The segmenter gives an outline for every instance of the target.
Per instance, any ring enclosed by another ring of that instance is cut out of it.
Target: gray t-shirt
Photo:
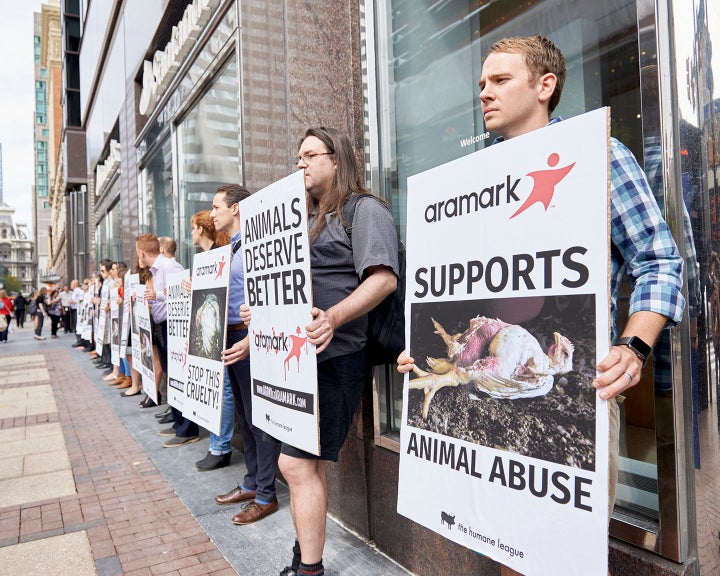
[[[357,201],[352,228],[352,248],[344,226],[335,213],[326,215],[326,226],[311,246],[311,262],[313,305],[323,310],[327,310],[351,294],[358,286],[367,268],[378,265],[384,265],[390,268],[398,275],[398,245],[395,224],[389,209],[380,202],[372,198],[364,198]],[[331,343],[317,358],[319,362],[338,356],[360,351],[366,344],[367,315],[364,315],[336,329]],[[315,214],[309,214],[309,230],[314,226]]]

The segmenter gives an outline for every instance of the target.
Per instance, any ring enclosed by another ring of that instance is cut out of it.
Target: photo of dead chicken
[[[411,350],[416,366],[409,380],[407,425],[478,444],[588,470],[595,469],[595,392],[591,384],[595,374],[595,299],[593,295],[557,296],[412,304]]]
[[[189,354],[221,362],[221,353],[224,347],[225,320],[226,316],[225,312],[227,288],[214,288],[213,289],[197,290],[193,291],[192,296],[191,312],[189,334]]]

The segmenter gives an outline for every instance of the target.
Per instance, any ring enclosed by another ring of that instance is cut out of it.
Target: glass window
[[[466,1],[417,3],[406,0],[376,0],[377,103],[379,151],[377,173],[381,175],[376,188],[391,204],[404,241],[406,228],[405,215],[408,177],[491,145],[496,136],[485,131],[479,103],[479,78],[483,59],[492,43],[506,36],[545,34],[561,48],[567,60],[568,74],[561,102],[554,114],[568,118],[606,105],[612,108],[612,134],[626,144],[643,164],[643,132],[640,90],[640,67],[636,0],[580,1],[570,3],[559,0],[497,0],[493,2]],[[653,404],[653,378],[661,379],[660,367],[649,368],[642,385],[635,387],[650,394],[638,397],[633,389],[624,405],[621,450],[623,460],[617,504],[645,519],[657,520],[659,506]],[[397,434],[402,413],[400,383],[392,372],[378,377],[380,431],[392,436]],[[648,55],[642,65],[654,63],[654,51]]]
[[[178,258],[190,266],[195,249],[192,244],[190,230],[190,219],[197,211],[210,209],[216,188],[223,183],[241,183],[239,139],[239,103],[236,62],[233,58],[219,73],[194,107],[183,119],[177,130],[178,145],[180,224],[181,228],[178,245]]]
[[[112,208],[105,213],[96,226],[96,262],[106,258],[115,261],[122,260],[122,233],[119,212],[120,208],[117,202]],[[115,187],[115,193],[118,187]]]
[[[166,138],[145,163],[141,171],[141,188],[139,196],[139,230],[141,234],[152,233],[158,236],[169,236],[174,238],[174,211],[172,173],[172,152],[170,139]]]

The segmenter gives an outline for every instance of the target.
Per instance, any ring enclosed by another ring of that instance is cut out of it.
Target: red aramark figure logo
[[[224,254],[222,258],[218,263],[218,271],[215,280],[219,279],[222,275],[225,264],[226,264]]]
[[[301,337],[302,331],[299,325],[296,330],[296,335],[288,335],[292,343],[291,349],[284,361],[284,377],[287,378],[287,369],[289,369],[290,359],[295,357],[297,360],[298,373],[299,371],[300,357],[300,353],[303,347],[305,347],[307,353],[307,336]]]
[[[528,208],[538,202],[543,203],[546,212],[553,198],[556,185],[571,171],[575,164],[575,161],[571,164],[561,168],[531,172],[526,175],[534,179],[535,184],[529,196],[521,206],[510,218],[511,219],[523,212]],[[557,165],[560,158],[557,153],[551,153],[547,160],[548,166],[553,167]]]

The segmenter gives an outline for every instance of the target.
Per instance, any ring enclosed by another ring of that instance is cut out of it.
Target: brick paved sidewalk
[[[236,573],[142,449],[76,362],[73,351],[47,349],[41,353],[0,357],[0,495],[0,564],[3,574],[57,574],[146,575],[177,574],[188,576],[201,574],[232,575]],[[91,556],[83,558],[84,545]],[[65,481],[70,472],[75,483]]]
[[[37,342],[29,328],[12,333],[9,344],[0,346],[0,576],[160,575],[241,574],[245,576],[277,575],[290,560],[294,534],[287,487],[278,482],[279,511],[258,523],[239,527],[229,522],[240,506],[217,507],[213,496],[231,490],[246,472],[241,451],[235,451],[229,467],[210,472],[198,472],[193,464],[208,451],[207,431],[201,431],[201,441],[181,448],[163,449],[159,424],[153,416],[158,409],[140,410],[137,397],[120,399],[118,391],[101,380],[102,372],[95,369],[85,353],[70,348],[74,335]],[[405,576],[409,573],[329,517],[324,556],[327,576]]]

